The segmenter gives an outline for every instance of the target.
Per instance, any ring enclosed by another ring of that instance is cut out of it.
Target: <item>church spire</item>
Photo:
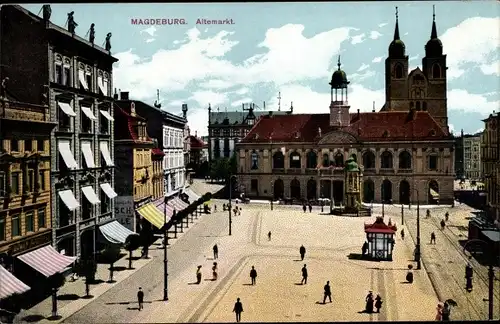
[[[433,20],[432,24],[431,39],[436,39],[438,38],[437,33],[437,29],[435,19],[435,7],[433,4]]]
[[[340,54],[338,57],[338,62],[337,67],[338,65],[338,70],[342,69],[341,68]]]
[[[394,7],[396,8],[396,14],[395,12],[396,18],[395,28],[394,35],[394,40],[400,40],[399,28],[398,21],[398,7]]]

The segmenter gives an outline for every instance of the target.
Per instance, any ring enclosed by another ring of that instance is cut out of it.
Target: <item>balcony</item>
[[[14,101],[7,101],[2,105],[0,105],[0,118],[10,120],[30,121],[39,122],[43,122],[50,123],[50,118],[49,111],[47,106],[43,106],[25,103]]]
[[[315,168],[306,168],[305,170],[305,174],[308,175],[316,175],[318,174],[318,170]]]
[[[379,170],[379,174],[382,175],[390,175],[395,174],[395,170],[392,168],[380,168]]]
[[[364,168],[363,173],[365,175],[375,175],[376,173],[376,169],[374,168]]]
[[[302,174],[302,169],[298,168],[290,168],[286,170],[286,173],[289,174]]]
[[[398,171],[398,173],[407,174],[408,174],[412,173],[413,169],[409,168],[399,168]]]
[[[273,168],[272,171],[273,174],[285,174],[285,169],[283,168]]]
[[[343,174],[344,170],[344,168],[342,167],[333,167],[329,168],[319,168],[320,176],[330,176]]]

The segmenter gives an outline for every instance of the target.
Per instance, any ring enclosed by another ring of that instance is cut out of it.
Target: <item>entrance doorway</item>
[[[310,179],[307,183],[307,199],[309,200],[316,199],[317,184],[315,180],[314,179]]]
[[[295,179],[293,179],[290,184],[290,197],[293,199],[301,199],[301,189],[299,180]]]
[[[400,182],[399,191],[399,200],[400,204],[409,204],[410,200],[410,186],[408,182],[409,181],[403,180]]]
[[[331,199],[331,181],[329,180],[320,180],[320,198],[326,198]]]
[[[374,199],[375,195],[375,187],[374,182],[370,179],[368,179],[363,182],[363,201],[367,203],[371,203]]]
[[[392,184],[390,180],[386,179],[385,179],[382,184],[381,190],[382,196],[382,201],[385,203],[392,203]]]
[[[284,191],[284,184],[282,179],[278,179],[274,182],[273,189],[274,199],[283,199]]]
[[[344,192],[344,185],[343,181],[333,181],[333,199],[335,203],[336,206],[341,204],[342,202],[343,204]]]
[[[432,180],[429,183],[428,202],[430,204],[439,204],[439,186],[437,182],[438,181]]]

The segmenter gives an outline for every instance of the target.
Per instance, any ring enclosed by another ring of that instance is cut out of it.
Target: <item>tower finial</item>
[[[433,21],[435,21],[435,5],[433,5]]]
[[[433,4],[433,19],[431,33],[431,39],[436,39],[438,38],[437,33],[437,29],[435,19],[435,7]]]
[[[395,7],[396,13],[395,11],[396,19],[397,21],[398,19],[398,7],[397,6]]]
[[[281,92],[279,92],[279,94],[277,98],[279,100],[278,103],[278,111],[281,111],[281,98],[282,100],[281,96]]]
[[[398,19],[398,8],[396,5],[395,10],[396,8],[395,16],[396,14],[396,20],[394,36],[394,40],[400,40],[399,30]]]
[[[340,54],[338,57],[338,65],[337,63],[338,67],[338,70],[340,70],[341,65]]]

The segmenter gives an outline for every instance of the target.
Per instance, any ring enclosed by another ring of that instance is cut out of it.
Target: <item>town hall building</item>
[[[425,47],[425,56],[422,60],[422,67],[409,71],[409,59],[399,32],[397,12],[394,39],[390,44],[385,65],[386,102],[379,112],[360,112],[359,108],[353,111],[348,103],[348,79],[339,59],[338,68],[332,75],[329,114],[292,114],[278,115],[270,113],[259,118],[251,130],[235,147],[238,154],[238,177],[239,189],[249,197],[257,197],[314,200],[320,198],[330,198],[336,203],[345,205],[344,162],[352,157],[362,168],[362,201],[368,202],[405,203],[445,204],[453,202],[454,158],[454,141],[448,129],[447,100],[446,56],[443,52],[443,46],[437,35],[436,21],[433,15],[431,36]]]

